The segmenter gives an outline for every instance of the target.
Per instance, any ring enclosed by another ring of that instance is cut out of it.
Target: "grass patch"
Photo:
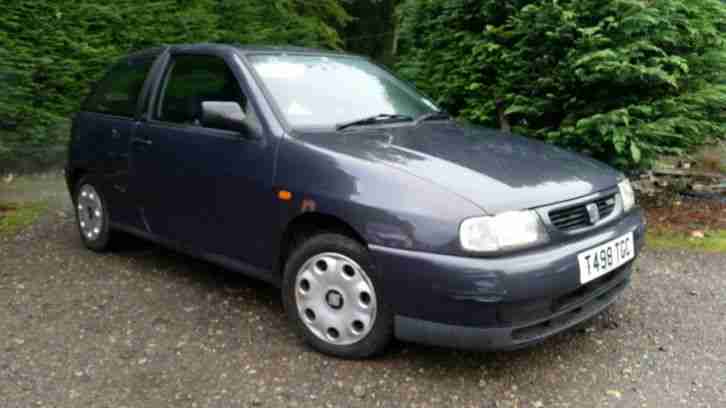
[[[726,252],[726,230],[705,231],[704,238],[694,238],[687,234],[678,232],[653,230],[647,232],[647,245],[652,248],[681,249],[687,249],[705,252]]]
[[[0,203],[0,236],[11,236],[16,234],[29,225],[31,225],[46,209],[48,205],[46,201],[32,203],[16,204]]]

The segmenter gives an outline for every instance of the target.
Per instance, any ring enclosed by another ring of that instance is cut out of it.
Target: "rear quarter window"
[[[153,56],[148,58],[127,59],[113,66],[100,82],[96,86],[83,105],[83,111],[102,113],[131,118],[135,115],[139,95],[154,60]]]

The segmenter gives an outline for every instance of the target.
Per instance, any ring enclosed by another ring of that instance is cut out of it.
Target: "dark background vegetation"
[[[3,3],[0,24],[0,171],[48,166],[62,162],[70,115],[77,109],[88,88],[114,59],[133,50],[160,44],[203,42],[286,44],[345,50],[367,55],[411,80],[453,114],[464,120],[508,129],[591,154],[621,167],[647,167],[658,154],[677,153],[726,136],[726,4],[719,0],[241,0],[115,0],[9,0]]]

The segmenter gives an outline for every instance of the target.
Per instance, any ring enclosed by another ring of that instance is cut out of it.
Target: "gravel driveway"
[[[131,241],[123,250],[102,256],[83,249],[72,220],[69,203],[61,193],[41,220],[15,237],[0,239],[0,407],[204,407],[277,406],[346,407],[350,406],[553,407],[611,406],[616,407],[726,407],[726,255],[646,251],[639,261],[632,286],[614,306],[594,320],[531,349],[504,353],[471,353],[395,343],[382,358],[361,362],[336,360],[310,351],[293,335],[284,316],[276,288],[143,242]]]

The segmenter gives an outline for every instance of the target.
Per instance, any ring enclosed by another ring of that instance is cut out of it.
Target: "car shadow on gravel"
[[[148,282],[147,286],[166,289],[171,293],[161,296],[163,304],[158,312],[163,325],[173,325],[181,319],[192,319],[194,335],[204,334],[212,326],[224,333],[240,332],[249,329],[260,330],[252,322],[264,322],[264,326],[273,326],[273,332],[279,333],[284,326],[284,313],[279,297],[279,289],[270,284],[170,249],[124,234],[121,238],[120,242],[108,256],[123,264],[129,264],[135,281]],[[230,338],[226,333],[227,343],[231,343],[234,348],[240,347],[239,339]],[[185,335],[184,328],[177,328],[177,334]],[[152,304],[146,304],[145,308],[149,308]],[[248,324],[240,323],[243,319]],[[79,239],[77,245],[82,246]]]
[[[440,367],[450,366],[465,369],[480,370],[483,366],[494,369],[504,364],[509,365],[515,365],[519,363],[528,364],[539,359],[548,359],[554,354],[570,354],[569,358],[577,358],[577,354],[590,352],[589,347],[584,346],[589,338],[591,332],[605,330],[613,328],[613,323],[609,323],[612,319],[610,312],[606,310],[600,314],[575,326],[564,332],[556,335],[541,342],[519,349],[504,351],[483,351],[461,350],[396,341],[389,349],[383,359],[398,360],[412,360],[422,367]]]
[[[116,256],[132,259],[138,262],[142,268],[151,270],[161,268],[178,273],[179,275],[203,284],[210,289],[214,289],[220,286],[239,287],[248,287],[262,290],[275,291],[275,287],[263,281],[248,277],[243,274],[229,270],[211,263],[159,245],[125,233],[115,232],[119,236],[114,236],[114,247],[111,253]],[[78,245],[82,244],[79,239]]]

